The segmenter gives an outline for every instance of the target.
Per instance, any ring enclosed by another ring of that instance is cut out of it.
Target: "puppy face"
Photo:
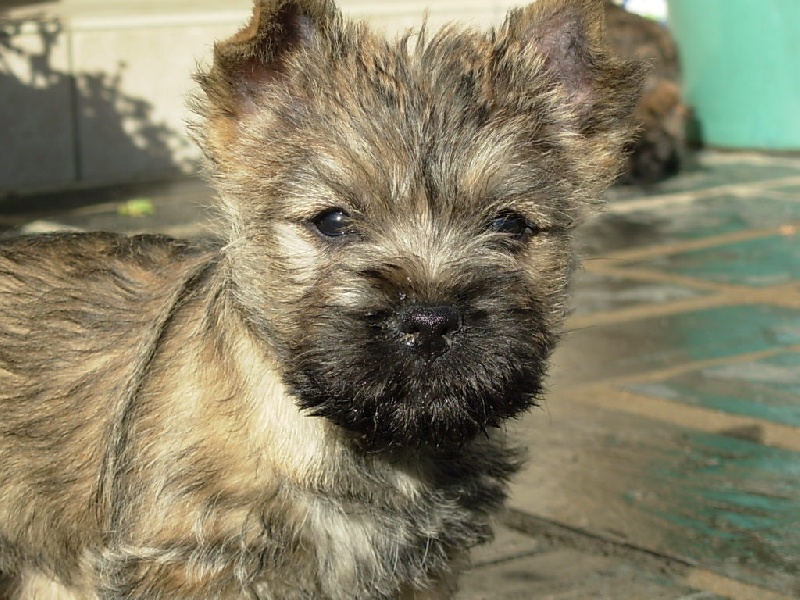
[[[261,3],[250,26],[217,50],[215,67],[199,78],[209,99],[199,106],[205,121],[198,137],[210,160],[231,229],[227,255],[236,296],[251,325],[276,357],[301,409],[334,422],[367,449],[418,447],[452,448],[534,404],[540,392],[547,361],[563,319],[565,287],[574,262],[568,233],[602,187],[616,174],[631,101],[617,96],[619,87],[635,88],[636,70],[608,59],[599,48],[601,4],[586,0],[544,1],[512,14],[502,29],[488,35],[447,29],[428,39],[383,41],[361,26],[344,25],[328,2]]]
[[[292,384],[303,408],[329,419],[356,434],[368,447],[426,444],[445,446],[466,441],[482,430],[520,412],[535,400],[562,312],[560,304],[569,263],[566,229],[547,222],[553,216],[507,197],[495,189],[489,198],[486,180],[477,182],[479,190],[461,185],[434,195],[425,192],[424,173],[416,173],[403,185],[405,193],[369,198],[380,189],[377,181],[328,195],[329,206],[321,210],[316,207],[277,236],[284,273],[298,272],[308,260],[309,279],[283,278],[284,289],[292,289],[293,302],[283,305],[282,325],[271,333],[286,342],[285,377]],[[298,198],[297,208],[311,208]]]

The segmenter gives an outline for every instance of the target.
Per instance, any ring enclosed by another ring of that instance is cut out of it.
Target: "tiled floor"
[[[667,585],[667,597],[790,598],[800,597],[800,238],[800,159],[710,154],[700,156],[698,168],[648,192],[628,189],[612,190],[610,210],[587,228],[585,272],[578,278],[571,329],[557,355],[547,412],[530,415],[520,426],[534,458],[516,486],[511,507],[520,511],[671,559],[685,566],[670,575],[671,586],[689,585],[694,591],[688,595]],[[654,598],[631,588],[620,596],[585,593],[543,596],[557,598]]]
[[[530,463],[514,485],[509,509],[495,544],[477,553],[473,570],[465,578],[460,599],[705,600],[786,600],[800,597],[800,158],[708,153],[699,156],[696,168],[652,190],[622,188],[611,191],[608,211],[585,228],[582,240],[587,260],[575,288],[575,311],[568,324],[569,332],[556,356],[547,404],[512,426],[529,447]],[[66,194],[37,203],[0,204],[0,228],[38,230],[59,226],[198,235],[206,218],[195,206],[208,203],[210,192],[202,183],[187,181],[168,185],[110,189],[90,198]],[[146,207],[141,216],[131,216],[131,207]]]

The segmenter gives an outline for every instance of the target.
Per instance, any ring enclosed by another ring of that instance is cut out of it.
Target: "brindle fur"
[[[68,234],[13,238],[0,244],[0,564],[14,598],[159,599],[330,599],[449,598],[469,549],[490,539],[490,519],[505,500],[507,481],[519,466],[519,452],[507,442],[501,423],[537,403],[547,362],[564,319],[566,285],[574,263],[570,232],[619,170],[639,81],[639,67],[610,58],[603,41],[602,0],[546,0],[510,13],[504,26],[488,33],[455,29],[386,41],[359,24],[345,23],[327,0],[259,0],[249,26],[216,47],[213,67],[201,73],[195,132],[219,190],[220,239],[203,244],[153,236]],[[462,322],[447,351],[433,358],[408,349],[397,331],[398,313],[419,306],[454,306]],[[342,239],[327,239],[311,225],[315,216],[332,207],[348,211],[353,231]],[[488,227],[498,215],[522,215],[530,227],[517,237]]]

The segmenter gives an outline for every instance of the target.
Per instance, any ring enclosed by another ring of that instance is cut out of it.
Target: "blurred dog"
[[[629,150],[628,164],[618,182],[629,184],[652,184],[678,173],[685,161],[686,147],[685,127],[690,111],[681,99],[680,68],[678,49],[667,28],[651,20],[629,12],[607,0],[605,4],[608,36],[612,49],[622,57],[643,61],[650,66],[643,93],[636,110],[635,117],[640,128],[639,134]]]

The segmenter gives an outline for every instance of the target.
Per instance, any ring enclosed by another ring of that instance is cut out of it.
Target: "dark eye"
[[[340,209],[331,209],[323,212],[312,219],[311,222],[318,232],[327,237],[339,237],[353,232],[351,219],[347,213]]]
[[[490,224],[489,229],[494,232],[507,234],[517,240],[522,240],[538,233],[539,229],[518,213],[510,212],[506,213],[502,213],[495,217]]]

